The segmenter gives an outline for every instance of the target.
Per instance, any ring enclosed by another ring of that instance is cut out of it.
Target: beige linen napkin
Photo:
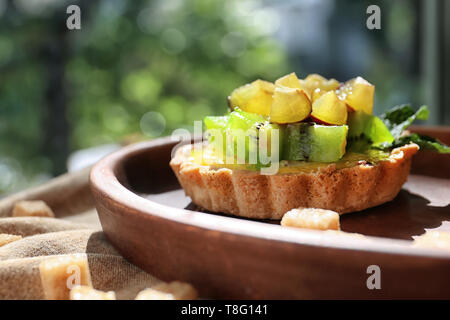
[[[77,172],[66,174],[56,178],[43,185],[23,191],[0,200],[0,234],[8,234],[21,235],[23,238],[0,247],[0,299],[43,299],[44,295],[39,272],[39,265],[41,261],[53,256],[80,253],[86,254],[94,288],[104,291],[115,291],[118,299],[133,299],[139,291],[160,282],[159,280],[126,261],[110,244],[101,230],[91,195],[88,182],[89,168]],[[55,213],[56,218],[32,217],[11,217],[12,208],[16,202],[22,200],[44,200]]]

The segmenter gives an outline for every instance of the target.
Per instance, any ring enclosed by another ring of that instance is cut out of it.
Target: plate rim
[[[172,207],[154,202],[139,195],[130,190],[120,183],[116,174],[117,169],[122,165],[125,159],[150,149],[170,144],[176,144],[176,140],[169,136],[152,140],[136,143],[122,148],[104,157],[91,168],[89,179],[91,188],[110,200],[101,204],[105,206],[115,207],[119,206],[127,209],[134,214],[147,218],[151,217],[206,230],[221,233],[287,243],[303,246],[313,246],[321,248],[359,251],[428,258],[450,259],[450,251],[439,249],[415,247],[411,246],[412,241],[399,239],[378,237],[365,235],[355,241],[354,237],[325,233],[321,231],[284,227],[259,221],[244,220],[228,216],[223,216]]]

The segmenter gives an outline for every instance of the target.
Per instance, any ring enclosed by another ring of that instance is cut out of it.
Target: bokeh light
[[[169,29],[164,30],[161,35],[161,42],[164,49],[164,50],[170,54],[178,54],[182,52],[185,48],[187,43],[186,38],[182,32],[177,29],[173,28],[169,28]]]
[[[140,122],[140,126],[143,133],[149,137],[155,138],[161,136],[164,131],[165,131],[166,127],[166,121],[164,117],[161,113],[152,111],[143,115]]]
[[[247,44],[247,41],[243,34],[239,32],[230,32],[223,37],[221,41],[221,46],[223,51],[227,56],[235,58],[240,56],[245,52]]]

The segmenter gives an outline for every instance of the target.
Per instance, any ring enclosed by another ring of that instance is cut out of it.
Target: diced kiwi
[[[226,150],[226,128],[229,119],[229,115],[225,116],[208,116],[204,118],[204,123],[206,127],[207,133],[207,137],[210,145],[214,147],[215,149],[216,156],[223,160]],[[217,139],[218,136],[222,138],[221,139]]]
[[[207,129],[224,129],[226,126],[228,122],[229,117],[228,115],[226,116],[207,116],[204,118],[204,122]]]
[[[261,155],[263,151],[270,157],[272,156],[272,139],[276,152],[281,155],[282,128],[278,125],[269,123],[266,117],[256,114],[243,111],[236,107],[235,110],[225,117],[207,117],[203,120],[208,130],[217,129],[223,133],[223,155],[217,155],[226,159],[225,154],[234,155],[234,160],[238,160],[238,163],[253,164],[268,164],[266,163],[261,163]],[[237,159],[238,151],[238,140],[245,143],[245,158]],[[267,144],[260,145],[259,141],[263,133],[267,135]],[[219,144],[210,136],[208,141],[214,146]],[[275,139],[274,129],[278,130],[278,136],[276,140]],[[221,151],[217,149],[217,154]]]
[[[348,128],[346,125],[338,126],[331,126],[319,125],[311,123],[299,123],[286,126],[284,141],[284,148],[283,159],[288,160],[323,162],[334,162],[340,160],[345,153],[346,141]]]
[[[308,133],[308,128],[314,123],[299,123],[295,124],[290,124],[286,126],[285,131],[285,136],[283,142],[283,149],[284,151],[282,159],[291,160],[304,161],[308,160],[310,152],[310,136]]]
[[[375,145],[386,142],[391,143],[394,139],[388,128],[386,126],[381,119],[373,115],[369,115],[363,111],[357,111],[353,112],[350,112],[348,116],[349,136],[353,141],[359,138],[366,138],[370,140]]]
[[[347,139],[348,125],[335,126],[315,125],[308,128],[308,132],[310,136],[311,148],[309,156],[309,161],[324,162],[332,162],[337,161],[342,158],[345,153]]]
[[[276,138],[273,132],[274,129],[278,130],[278,139],[273,141],[275,147],[274,151],[281,155],[282,128],[276,124],[269,123],[265,117],[258,114],[243,111],[237,107],[230,115],[226,129],[228,142],[234,142],[227,144],[228,152],[234,154],[235,158],[237,155],[237,140],[242,138],[245,143],[245,163],[251,163],[256,160],[256,164],[261,164],[261,154],[264,150],[268,156],[271,156],[272,148],[272,139]],[[263,132],[266,132],[267,143],[260,146],[259,144],[260,138]],[[238,159],[242,162],[244,159]],[[234,148],[234,150],[230,150],[230,148]],[[261,149],[260,147],[268,149]]]
[[[236,129],[247,130],[252,128],[267,121],[267,120],[264,116],[254,113],[246,112],[237,107],[230,113],[227,125],[227,129]]]
[[[320,125],[313,123],[300,123],[285,125],[280,125],[268,122],[265,117],[257,114],[246,112],[237,108],[227,116],[221,117],[205,117],[205,122],[207,129],[217,129],[222,131],[224,144],[223,155],[228,154],[233,154],[236,160],[240,161],[240,163],[253,164],[256,158],[256,164],[261,164],[261,152],[266,151],[269,158],[273,151],[278,152],[279,159],[291,160],[325,162],[331,162],[338,161],[345,154],[346,141],[348,128],[346,125],[340,126],[334,126]],[[245,159],[237,159],[238,139],[245,142]],[[263,132],[267,132],[267,144],[260,146],[259,141]],[[274,129],[278,130],[278,136],[277,140],[273,141],[275,149],[272,150],[272,141],[275,137],[274,133]],[[215,141],[210,139],[210,143],[214,145]]]

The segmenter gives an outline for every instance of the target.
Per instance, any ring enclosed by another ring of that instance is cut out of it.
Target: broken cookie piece
[[[6,234],[0,234],[0,247],[15,241],[22,239],[22,236],[18,235]]]
[[[22,217],[26,216],[39,217],[55,217],[55,216],[52,210],[44,201],[38,200],[25,200],[16,202],[12,211],[12,217]]]
[[[450,233],[448,232],[436,231],[427,231],[426,233],[422,235],[415,238],[413,244],[413,246],[419,247],[434,248],[445,249],[450,250]]]
[[[140,291],[136,297],[135,300],[176,300],[174,295],[173,294],[160,291],[151,288],[147,288],[147,289]]]
[[[340,230],[339,213],[329,210],[320,209],[314,208],[297,208],[289,211],[285,213],[281,221],[281,225],[291,227],[312,229],[323,230]]]
[[[191,285],[187,283],[176,281],[168,283],[161,283],[150,288],[142,291],[137,295],[136,300],[192,300],[197,299],[198,295],[197,290]]]
[[[116,300],[115,292],[113,291],[106,292],[94,289],[94,288],[87,286],[78,286],[80,285],[73,287],[71,291],[70,292],[70,300]]]
[[[86,254],[74,254],[51,258],[50,258],[41,262],[39,267],[41,280],[45,298],[51,300],[68,300],[70,297],[70,292],[73,287],[80,285],[92,287],[92,284]]]

